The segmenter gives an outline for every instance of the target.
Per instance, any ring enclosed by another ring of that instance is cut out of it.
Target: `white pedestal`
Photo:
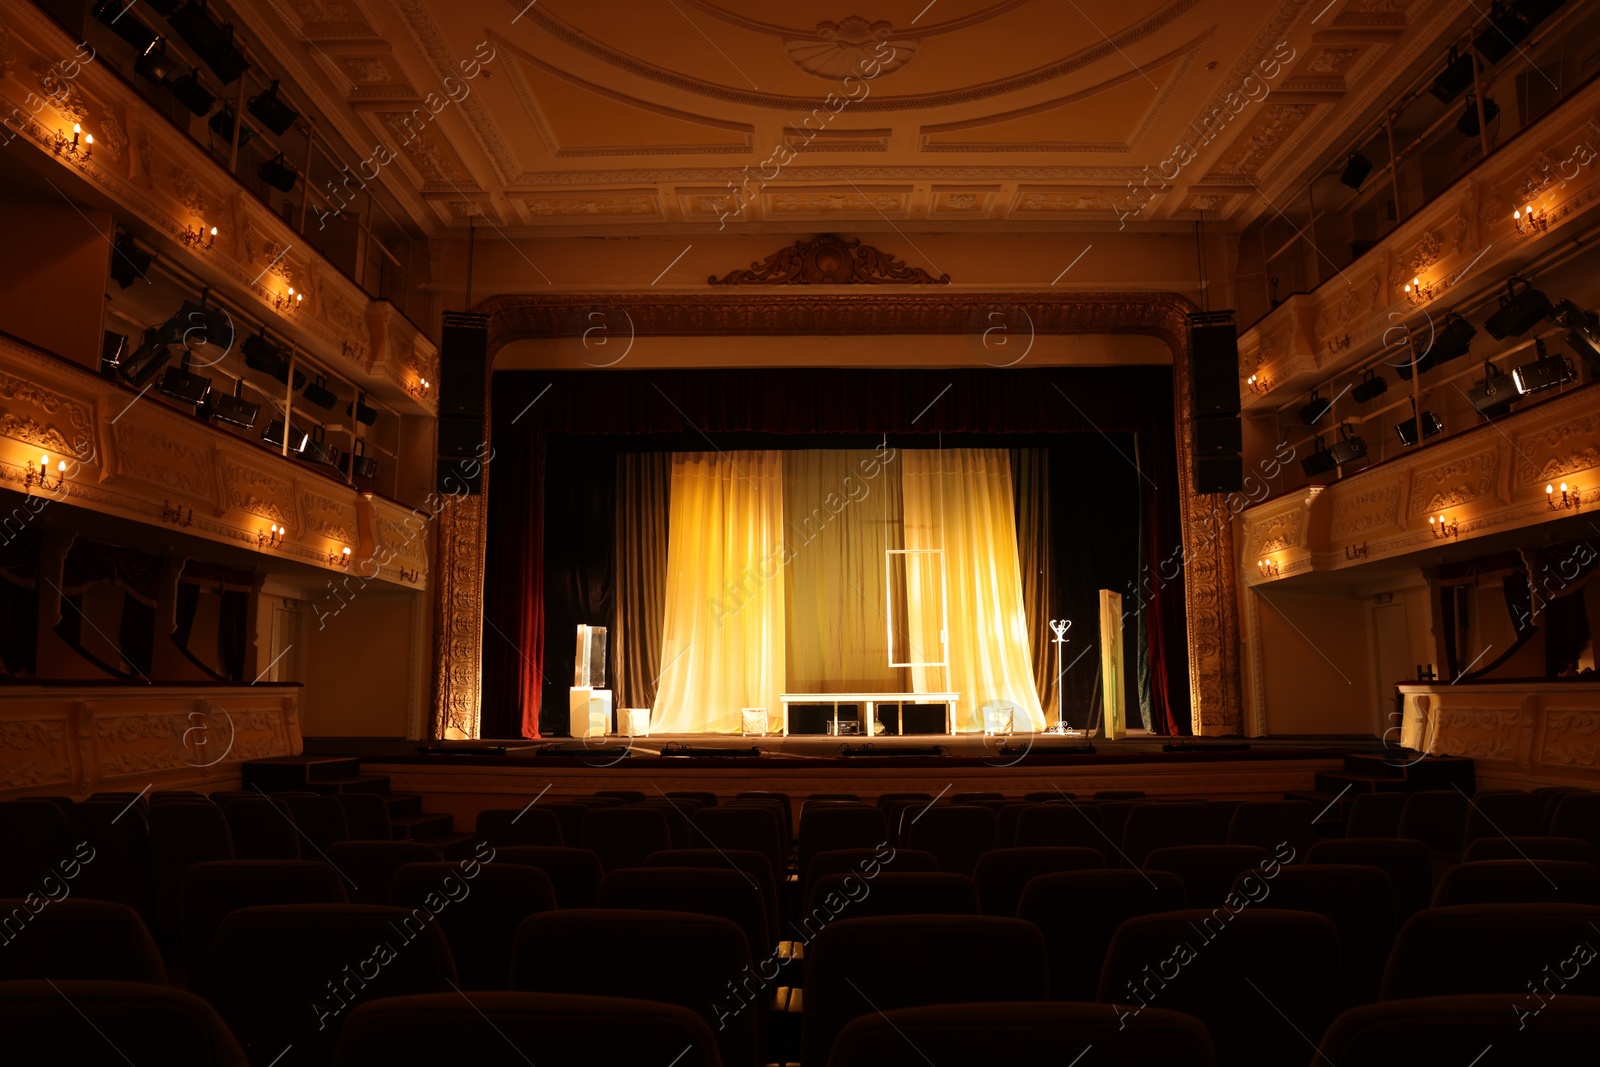
[[[574,687],[569,690],[569,715],[570,733],[573,738],[604,737],[608,733],[611,719],[612,701],[612,691],[585,687]]]
[[[621,736],[649,736],[651,709],[647,708],[622,708],[617,711],[617,733]]]

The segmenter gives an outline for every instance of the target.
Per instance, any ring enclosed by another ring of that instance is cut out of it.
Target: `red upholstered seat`
[[[56,979],[0,982],[0,1023],[6,1062],[18,1064],[60,1064],[75,1067],[125,1067],[128,1063],[166,1067],[249,1067],[244,1051],[212,1007],[192,993],[162,985],[130,982]]]

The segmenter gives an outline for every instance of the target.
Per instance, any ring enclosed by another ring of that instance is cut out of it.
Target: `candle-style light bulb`
[[[94,141],[92,134],[88,134],[90,135],[85,135],[85,143],[88,145],[92,145]]]
[[[1547,484],[1546,489],[1547,496],[1553,494],[1554,488],[1552,484]]]
[[[1568,491],[1568,487],[1567,483],[1562,482],[1564,483],[1560,483],[1559,490],[1565,495]]]
[[[81,133],[81,125],[76,122],[73,125],[73,130],[75,136]]]
[[[214,237],[218,234],[218,230],[216,226],[212,226],[210,229],[210,236]]]
[[[58,472],[64,474],[66,466],[65,461],[58,461]]]
[[[1514,221],[1520,219],[1521,214],[1519,209],[1514,209],[1513,215]]]

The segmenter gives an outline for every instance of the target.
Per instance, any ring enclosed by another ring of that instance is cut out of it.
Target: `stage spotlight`
[[[368,479],[375,477],[378,471],[378,463],[364,453],[364,441],[358,438],[354,443],[354,452],[347,451],[342,453],[340,468],[347,476]]]
[[[236,116],[231,106],[225,105],[214,113],[208,122],[209,129],[221,139],[232,142]],[[252,128],[247,125],[239,130],[239,144],[242,148],[256,134]]]
[[[209,398],[207,414],[214,420],[234,425],[246,430],[251,430],[259,414],[260,404],[245,401],[242,397],[243,379],[236,379],[232,395],[220,394],[213,391]]]
[[[1525,20],[1530,28],[1536,26],[1561,8],[1566,0],[1517,0],[1513,7]]]
[[[1351,152],[1339,179],[1342,184],[1359,191],[1362,184],[1373,168],[1373,163],[1359,151]]]
[[[1396,431],[1403,445],[1407,447],[1414,446],[1417,442],[1418,417],[1414,417],[1396,425]],[[1424,439],[1436,436],[1443,430],[1442,420],[1435,412],[1424,410],[1421,415],[1422,435]]]
[[[1495,340],[1502,340],[1509,336],[1521,335],[1547,317],[1553,311],[1550,301],[1541,291],[1534,289],[1526,279],[1514,275],[1507,281],[1507,295],[1500,297],[1500,308],[1485,319],[1485,327]],[[1516,289],[1518,281],[1523,285],[1521,290]]]
[[[338,467],[338,451],[327,444],[322,427],[313,427],[312,434],[303,447],[300,458],[309,463],[334,468]]]
[[[1484,382],[1469,391],[1468,396],[1476,411],[1486,418],[1493,419],[1508,413],[1520,397],[1511,375],[1501,374],[1491,361],[1484,361]]]
[[[127,353],[128,337],[108,330],[103,333],[101,360],[101,374],[108,377],[115,373]]]
[[[1340,429],[1341,439],[1333,444],[1328,451],[1335,465],[1341,468],[1348,467],[1358,468],[1364,467],[1368,452],[1368,448],[1364,439],[1351,433],[1348,425],[1342,425]]]
[[[1300,419],[1307,425],[1314,425],[1327,415],[1331,410],[1332,402],[1321,397],[1316,389],[1313,389],[1310,396],[1310,402],[1300,410]]]
[[[1386,392],[1388,385],[1387,381],[1374,370],[1366,370],[1362,375],[1360,382],[1351,388],[1352,399],[1359,403],[1367,403]]]
[[[1473,84],[1473,65],[1471,55],[1460,55],[1456,46],[1451,46],[1443,71],[1434,79],[1429,91],[1442,103],[1449,103],[1464,90]]]
[[[1575,380],[1576,372],[1571,360],[1564,356],[1553,356],[1549,355],[1542,340],[1537,340],[1536,345],[1537,358],[1533,361],[1523,365],[1513,371],[1513,380],[1518,392],[1525,395],[1557,387]]]
[[[300,115],[278,96],[279,81],[274,80],[268,89],[249,100],[247,110],[265,126],[278,136],[283,136]]]
[[[277,156],[262,163],[258,168],[258,178],[265,183],[285,193],[291,192],[294,188],[298,175],[295,171],[283,163],[283,153],[280,152]]]
[[[215,98],[200,81],[196,72],[192,71],[184,75],[170,80],[169,87],[175,98],[197,116],[204,116],[210,111],[215,102]]]
[[[121,0],[102,0],[92,11],[93,16],[131,46],[138,53],[146,52],[160,36],[129,11],[132,6]]]
[[[1464,136],[1471,138],[1479,135],[1480,128],[1478,112],[1474,94],[1468,93],[1466,108],[1456,124],[1457,130]],[[1483,101],[1483,118],[1485,122],[1493,122],[1500,112],[1499,106],[1493,99],[1486,96]]]
[[[260,333],[246,338],[242,345],[242,349],[246,366],[282,380],[287,379],[287,362],[280,348],[265,337],[265,326]]]
[[[357,399],[351,404],[347,406],[347,414],[352,416],[357,421],[368,426],[374,425],[378,417],[378,412],[365,404],[365,393],[358,395]]]
[[[193,405],[197,408],[204,404],[211,390],[211,379],[191,372],[189,368],[189,352],[185,350],[179,366],[167,369],[159,385],[160,392],[174,399]]]
[[[164,87],[168,85],[168,79],[178,67],[177,63],[167,56],[164,42],[158,37],[154,42],[139,54],[134,63],[135,71],[148,80]]]
[[[1490,65],[1497,63],[1511,53],[1528,35],[1530,28],[1528,21],[1522,14],[1499,3],[1494,3],[1487,18],[1487,25],[1474,39],[1473,44],[1480,56]]]
[[[118,235],[113,245],[113,255],[110,272],[113,279],[119,283],[120,287],[125,289],[132,285],[135,280],[144,279],[155,257],[151,254],[140,251],[136,246],[131,235],[124,232]]]
[[[1453,311],[1446,315],[1443,325],[1434,335],[1433,342],[1425,355],[1419,362],[1424,371],[1468,354],[1471,340],[1478,332],[1466,319]]]
[[[1301,460],[1302,469],[1307,477],[1315,477],[1332,471],[1337,465],[1331,452],[1325,448],[1319,435],[1315,440],[1312,453]]]
[[[330,410],[333,406],[337,399],[334,393],[327,388],[327,379],[325,375],[317,375],[311,384],[307,385],[302,394],[303,399],[309,403],[325,410]]]
[[[118,373],[131,385],[141,388],[171,360],[170,346],[162,339],[163,330],[157,329],[148,329],[140,346],[134,353],[120,362]]]
[[[1565,341],[1600,375],[1600,315],[1584,310],[1569,300],[1562,300],[1556,306],[1552,318],[1556,323],[1569,330]]]
[[[295,456],[303,453],[310,440],[309,434],[292,424],[289,430],[288,451]],[[281,418],[271,421],[263,434],[262,441],[274,447],[282,447],[284,443],[284,423]]]
[[[213,20],[207,9],[205,0],[187,3],[168,17],[169,23],[193,49],[224,85],[233,84],[250,65],[234,43],[234,28],[232,24],[220,24]]]
[[[232,319],[224,309],[203,302],[199,304],[186,300],[164,326],[167,343],[183,345],[187,348],[214,346],[222,352],[230,350],[236,338]]]

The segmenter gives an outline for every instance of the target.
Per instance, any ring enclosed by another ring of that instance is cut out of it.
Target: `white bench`
[[[782,735],[789,736],[790,706],[796,704],[831,705],[833,709],[833,733],[837,735],[838,711],[840,704],[861,704],[864,736],[870,736],[870,724],[875,721],[874,712],[878,705],[888,704],[899,706],[903,715],[903,705],[941,703],[945,705],[945,734],[953,734],[953,707],[960,697],[959,693],[950,692],[936,693],[892,693],[880,692],[868,693],[857,692],[851,693],[801,694],[793,693],[781,694],[779,699],[782,706]]]

